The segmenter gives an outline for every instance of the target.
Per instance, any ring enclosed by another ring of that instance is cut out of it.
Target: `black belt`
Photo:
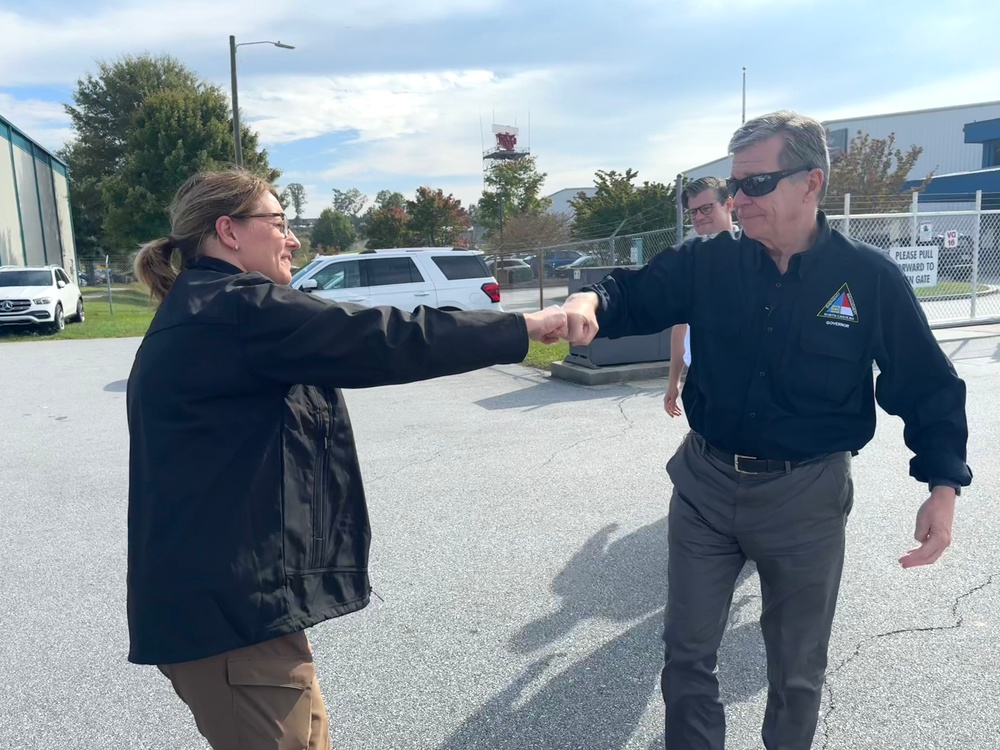
[[[706,448],[710,454],[728,465],[733,466],[739,473],[750,474],[786,473],[807,461],[785,461],[759,458],[724,452],[705,442]]]

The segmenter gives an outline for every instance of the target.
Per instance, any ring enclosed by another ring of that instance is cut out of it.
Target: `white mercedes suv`
[[[53,332],[63,331],[67,320],[83,322],[85,317],[82,295],[79,286],[70,279],[63,269],[57,266],[29,267],[3,266],[0,270],[0,325],[42,326]]]

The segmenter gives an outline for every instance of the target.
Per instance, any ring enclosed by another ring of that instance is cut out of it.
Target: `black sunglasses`
[[[726,180],[728,192],[731,197],[735,197],[741,189],[747,197],[758,197],[766,195],[774,191],[781,180],[789,176],[806,171],[811,171],[814,167],[806,166],[749,176],[741,179],[731,178]]]

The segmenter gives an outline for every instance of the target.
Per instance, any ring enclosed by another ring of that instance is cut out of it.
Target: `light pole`
[[[230,35],[229,39],[230,45],[231,79],[231,84],[233,115],[233,124],[235,163],[237,167],[242,167],[243,162],[242,153],[242,145],[239,116],[236,56],[236,47],[260,44],[269,44],[284,49],[294,49],[294,46],[272,41],[258,41],[236,44],[235,36]]]

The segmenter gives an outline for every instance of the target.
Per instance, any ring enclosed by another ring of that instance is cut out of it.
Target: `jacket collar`
[[[789,265],[789,272],[794,272],[803,277],[811,272],[813,266],[825,256],[830,247],[831,239],[831,229],[824,212],[820,210],[817,215],[818,234],[812,246],[807,250],[797,254],[791,258]],[[757,247],[758,251],[755,256],[755,264],[758,270],[765,259],[770,260],[765,247],[760,243],[743,234],[740,238],[741,242],[751,243]]]
[[[226,274],[233,275],[245,273],[243,270],[232,264],[214,257],[200,256],[187,265],[186,268],[194,270],[208,270]]]

